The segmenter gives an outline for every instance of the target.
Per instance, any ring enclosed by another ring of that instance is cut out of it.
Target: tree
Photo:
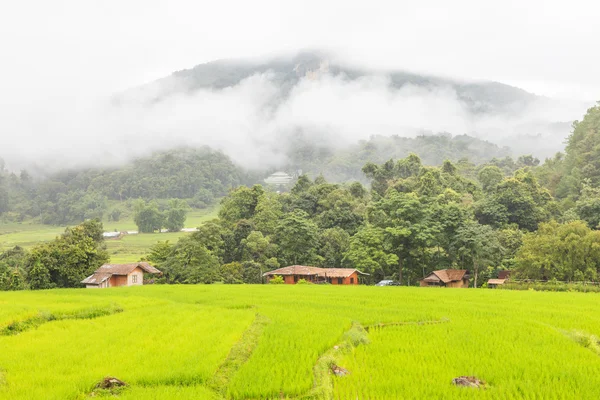
[[[97,220],[90,220],[72,228],[67,228],[63,234],[51,242],[36,246],[32,250],[27,263],[28,274],[34,273],[36,288],[58,287],[62,288],[69,287],[80,287],[80,281],[92,273],[103,264],[108,262],[109,257],[103,237],[103,227],[101,222]],[[47,273],[51,277],[48,283]]]
[[[254,216],[259,200],[264,193],[264,189],[259,185],[254,185],[252,188],[240,187],[230,193],[230,195],[221,201],[221,207],[219,211],[219,218],[223,221],[229,224],[233,224],[242,219],[250,219]]]
[[[489,165],[481,169],[478,174],[478,179],[481,184],[484,191],[489,192],[495,189],[499,183],[504,179],[504,175],[499,167],[493,165]]]
[[[575,221],[565,224],[560,224],[556,222],[542,223],[537,232],[528,233],[523,238],[523,244],[517,253],[515,260],[515,271],[517,277],[524,279],[572,281],[597,280],[600,267],[600,231],[593,231],[582,221]]]
[[[264,263],[269,258],[276,253],[276,246],[270,242],[269,237],[264,237],[261,231],[251,231],[246,238],[241,241],[242,253],[242,260],[247,261],[253,261],[259,263]]]
[[[525,171],[517,171],[514,177],[505,179],[497,185],[495,191],[478,204],[476,211],[476,216],[480,223],[499,227],[509,224],[516,224],[521,229],[532,231],[536,230],[539,223],[549,220],[558,210],[553,198],[548,191],[540,186],[532,173]]]
[[[191,236],[180,238],[162,267],[162,271],[165,278],[168,283],[186,283],[190,284],[201,283],[213,283],[220,279],[220,266],[219,259],[214,255],[201,243]]]
[[[324,267],[329,268],[340,268],[343,264],[344,254],[350,249],[350,235],[344,230],[338,227],[323,230],[320,235],[319,242],[318,254],[321,258],[320,264]]]
[[[349,250],[344,254],[343,263],[370,274],[371,279],[381,280],[387,277],[392,273],[392,269],[398,264],[398,258],[387,245],[385,241],[385,233],[383,229],[369,226],[366,226],[359,230],[350,240]]]
[[[278,194],[267,192],[259,197],[258,202],[255,209],[254,222],[256,229],[267,235],[273,234],[283,213],[283,209]]]
[[[138,231],[141,233],[152,233],[157,230],[160,231],[165,222],[165,215],[158,210],[158,204],[154,201],[147,203],[141,199],[134,205],[134,221],[138,227]]]
[[[318,241],[318,226],[308,218],[308,214],[301,210],[295,210],[284,216],[278,225],[274,237],[276,242],[279,246],[280,259],[284,260],[288,265],[309,264],[315,260]]]
[[[171,199],[168,204],[168,208],[166,212],[164,226],[171,232],[177,232],[184,228],[185,225],[186,215],[189,209],[188,204],[184,200],[176,199]]]
[[[600,188],[593,188],[586,184],[584,184],[581,196],[575,204],[575,211],[579,218],[587,223],[590,228],[595,229],[600,229]]]
[[[227,284],[238,284],[243,283],[243,265],[239,262],[232,262],[230,263],[221,265],[220,272],[223,282]]]
[[[44,289],[48,289],[54,287],[50,274],[49,270],[37,259],[34,264],[31,268],[28,275],[28,279],[30,288],[36,290]]]
[[[457,230],[457,234],[453,243],[453,246],[461,258],[463,265],[470,265],[472,270],[474,274],[474,286],[476,289],[478,282],[480,267],[486,267],[490,264],[498,264],[501,258],[502,248],[495,231],[489,225],[482,225],[474,221],[470,221]]]

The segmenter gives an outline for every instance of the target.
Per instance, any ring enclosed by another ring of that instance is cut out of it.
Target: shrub
[[[269,281],[270,284],[284,284],[284,280],[282,276],[274,275]]]

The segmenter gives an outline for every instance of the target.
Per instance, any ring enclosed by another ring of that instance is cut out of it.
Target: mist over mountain
[[[95,99],[85,102],[55,104],[49,109],[32,111],[29,119],[9,127],[15,136],[0,139],[1,155],[12,169],[25,168],[41,172],[81,166],[122,164],[155,151],[184,146],[197,147],[207,145],[225,153],[241,166],[252,169],[276,168],[291,164],[294,143],[300,139],[320,148],[343,151],[374,136],[414,138],[424,134],[449,133],[453,135],[467,135],[511,149],[513,156],[530,153],[543,159],[562,149],[572,121],[582,115],[586,107],[534,95],[518,88],[495,82],[473,82],[401,71],[366,69],[324,52],[313,51],[264,59],[219,60],[176,72],[169,76],[115,95],[110,99]]]

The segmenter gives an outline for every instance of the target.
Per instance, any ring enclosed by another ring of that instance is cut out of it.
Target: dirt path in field
[[[228,386],[232,377],[250,357],[256,347],[264,329],[270,321],[265,315],[257,314],[253,322],[243,334],[239,341],[232,347],[227,357],[210,380],[206,383],[206,387],[216,392],[222,397],[226,396]]]
[[[333,376],[339,376],[342,380],[344,375],[353,373],[338,365],[338,359],[344,354],[349,353],[352,349],[361,345],[369,345],[368,333],[373,330],[396,326],[421,325],[430,325],[450,322],[449,318],[443,318],[439,320],[409,321],[404,321],[385,323],[381,323],[364,326],[357,322],[352,323],[351,328],[343,334],[340,343],[320,356],[313,368],[314,378],[313,388],[308,393],[296,397],[297,400],[334,400],[334,394]]]

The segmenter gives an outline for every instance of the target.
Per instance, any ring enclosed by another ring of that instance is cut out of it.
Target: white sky
[[[357,1],[345,0],[319,1],[243,0],[197,1],[189,0],[52,0],[0,1],[0,104],[5,109],[63,97],[84,96],[113,92],[164,76],[173,71],[215,59],[264,55],[303,48],[330,48],[362,64],[378,67],[391,67],[468,78],[492,79],[518,85],[536,93],[594,100],[600,99],[600,53],[598,49],[600,3],[589,0],[556,1],[552,0],[491,1],[481,0]]]

